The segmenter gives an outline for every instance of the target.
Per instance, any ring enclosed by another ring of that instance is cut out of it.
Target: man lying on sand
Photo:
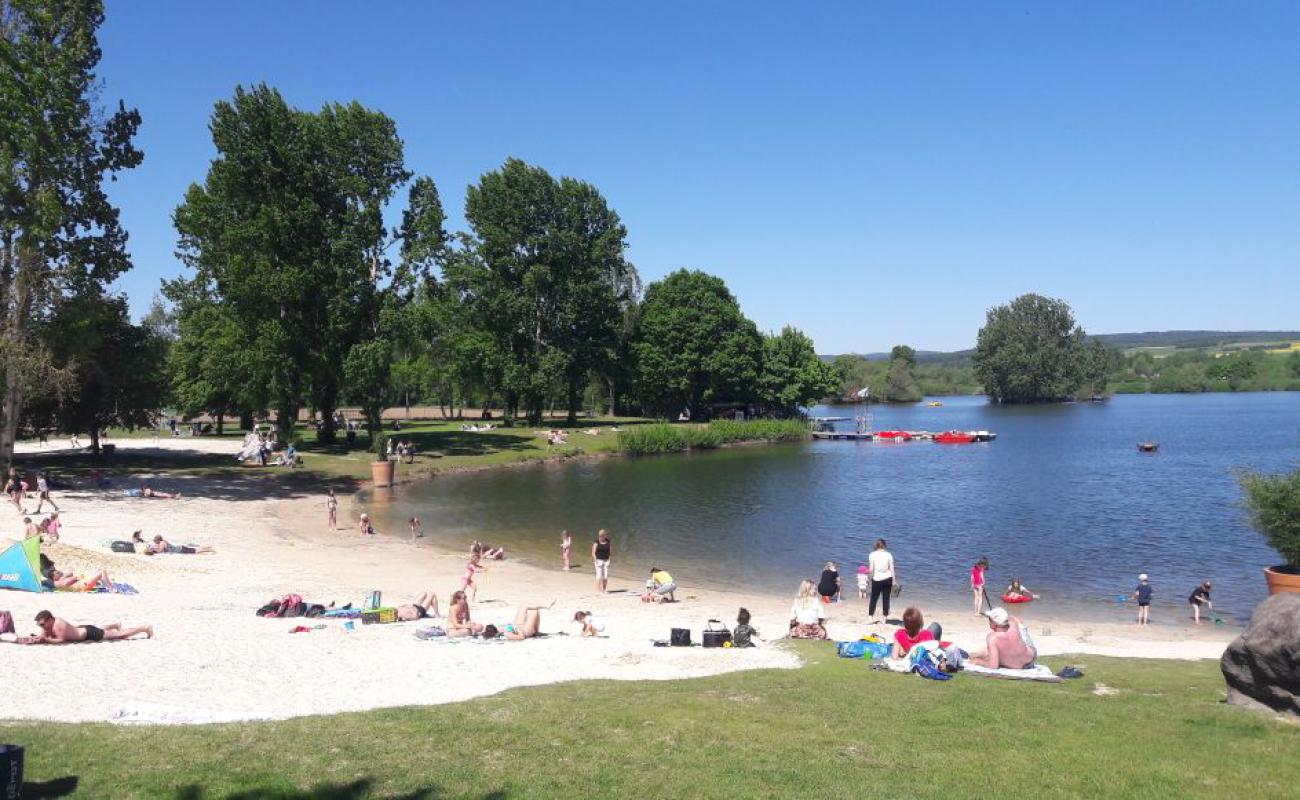
[[[141,626],[124,629],[120,623],[114,623],[100,627],[92,625],[74,625],[61,618],[54,617],[48,610],[42,610],[34,617],[43,632],[27,642],[31,644],[52,644],[93,643],[127,639],[142,633],[148,638],[153,638],[153,626]]]
[[[440,617],[438,598],[434,592],[430,591],[419,596],[410,604],[401,605],[396,607],[396,613],[398,621],[414,621],[429,617]]]
[[[149,554],[210,554],[215,553],[215,549],[209,545],[190,544],[182,545],[174,545],[168,542],[160,535],[156,535],[148,549]]]
[[[139,489],[131,489],[123,490],[123,495],[127,497],[136,498],[159,499],[177,499],[181,498],[181,493],[170,493],[153,490],[149,485],[145,484]]]

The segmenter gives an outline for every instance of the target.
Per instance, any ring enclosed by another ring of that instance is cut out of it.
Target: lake
[[[1158,606],[1184,609],[1189,591],[1204,578],[1215,582],[1214,599],[1224,613],[1243,620],[1266,593],[1261,569],[1281,560],[1247,524],[1234,474],[1239,469],[1283,470],[1300,463],[1300,394],[1123,395],[1106,402],[1001,408],[978,398],[942,398],[944,406],[871,406],[873,429],[986,429],[999,434],[995,442],[975,444],[817,442],[743,447],[693,455],[602,459],[444,476],[399,488],[390,503],[374,507],[382,531],[405,535],[407,516],[421,515],[430,544],[461,550],[477,537],[538,565],[560,565],[559,531],[574,533],[575,560],[587,567],[592,536],[600,526],[610,530],[615,546],[614,574],[639,579],[655,564],[684,581],[790,596],[802,577],[816,578],[825,559],[838,562],[847,588],[877,537],[887,538],[908,597],[945,605],[968,601],[968,568],[979,555],[989,556],[992,595],[1017,576],[1054,609],[1125,615],[1115,596],[1131,592],[1140,571],[1150,573]],[[853,417],[858,407],[817,407],[815,414]],[[1158,454],[1137,453],[1136,443],[1158,440]]]

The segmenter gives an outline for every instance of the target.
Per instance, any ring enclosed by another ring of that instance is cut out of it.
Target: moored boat
[[[977,441],[974,433],[954,430],[946,431],[935,435],[933,440],[938,443],[951,444],[958,444],[971,443]]]
[[[905,441],[910,441],[912,437],[911,433],[901,430],[892,430],[888,431],[883,431],[875,432],[874,437],[874,441],[892,441],[896,442]]]

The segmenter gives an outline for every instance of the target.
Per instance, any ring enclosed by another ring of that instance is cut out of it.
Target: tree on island
[[[755,399],[755,391],[762,369],[763,341],[754,323],[743,316],[738,303],[721,279],[699,271],[688,271],[683,268],[648,286],[640,313],[640,321],[633,348],[637,366],[636,390],[646,411],[673,418],[685,410],[694,419],[708,419],[713,403],[749,402]]]
[[[1086,364],[1085,332],[1076,323],[1068,305],[1064,301],[1026,293],[1006,305],[989,310],[985,326],[979,331],[974,361],[975,370],[988,396],[998,403],[1056,402],[1072,398],[1084,383]]]
[[[140,164],[144,155],[131,144],[141,121],[138,112],[121,104],[109,115],[97,106],[101,88],[94,71],[101,57],[96,33],[105,16],[99,0],[71,0],[59,3],[10,0],[0,4],[0,140],[0,338],[0,369],[4,386],[0,409],[0,463],[10,464],[19,422],[28,399],[43,386],[76,377],[56,374],[47,342],[39,337],[61,300],[94,296],[130,267],[118,211],[103,191],[103,180]]]
[[[913,403],[922,399],[923,395],[918,384],[911,375],[916,363],[915,349],[905,345],[898,345],[892,348],[883,399],[887,402],[896,403]]]

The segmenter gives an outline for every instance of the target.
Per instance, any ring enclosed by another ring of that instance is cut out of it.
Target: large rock
[[[1221,668],[1228,687],[1228,702],[1239,705],[1258,707],[1300,715],[1300,594],[1274,594],[1258,606],[1245,633],[1231,643],[1221,658]]]

